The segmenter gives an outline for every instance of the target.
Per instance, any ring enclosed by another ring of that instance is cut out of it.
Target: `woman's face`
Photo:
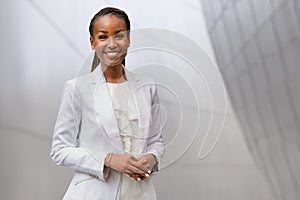
[[[100,17],[95,20],[94,27],[93,37],[90,37],[90,41],[92,49],[96,51],[97,55],[100,59],[102,66],[108,67],[109,66],[120,66],[127,53],[127,49],[130,43],[129,33],[126,29],[126,24],[124,20],[113,15],[107,15]]]

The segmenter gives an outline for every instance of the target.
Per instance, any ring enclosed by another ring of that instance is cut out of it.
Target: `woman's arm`
[[[80,130],[81,116],[82,107],[79,94],[75,87],[76,79],[74,79],[65,83],[63,94],[54,130],[51,150],[50,155],[53,161],[58,165],[70,167],[78,171],[89,174],[98,178],[104,182],[107,177],[109,172],[108,171],[104,164],[105,154],[104,152],[97,158],[88,152],[85,148],[77,146],[77,140],[76,138]]]
[[[161,106],[160,106],[158,94],[156,84],[153,84],[151,88],[152,95],[151,112],[151,121],[149,129],[149,137],[147,141],[147,151],[146,156],[148,153],[147,160],[152,163],[155,162],[154,166],[152,167],[152,171],[158,171],[159,167],[159,164],[163,156],[165,151],[165,147],[162,136],[163,120],[161,117]],[[152,159],[155,158],[155,160]]]

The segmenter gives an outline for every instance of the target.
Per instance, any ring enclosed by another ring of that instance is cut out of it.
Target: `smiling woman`
[[[127,48],[129,47],[130,41],[129,36],[129,32],[127,31],[125,21],[113,15],[106,15],[99,18],[95,21],[92,35],[90,37],[91,46],[96,52],[102,63],[101,67],[116,66],[121,64],[127,53]]]
[[[130,43],[130,21],[126,13],[122,11],[111,8],[107,8],[109,9],[104,9],[96,14],[91,21],[89,29],[91,46],[96,52],[92,68],[92,71],[97,67],[100,61],[99,58],[101,59],[102,64],[110,65],[114,65],[119,64],[120,58],[121,60],[123,56],[122,64],[125,65],[125,57],[127,53],[127,49]],[[102,56],[106,53],[113,61],[115,58],[115,62],[107,60]],[[97,47],[97,49],[94,48]]]
[[[160,161],[164,153],[164,145],[161,132],[161,125],[158,96],[156,86],[151,78],[142,77],[125,69],[123,64],[130,42],[130,22],[126,13],[116,8],[107,7],[99,11],[93,18],[90,25],[90,44],[95,53],[95,60],[91,73],[66,82],[63,96],[54,131],[51,152],[52,159],[58,164],[75,169],[75,174],[63,199],[79,200],[83,199],[104,200],[156,200],[155,189],[151,183],[151,175],[158,170]]]

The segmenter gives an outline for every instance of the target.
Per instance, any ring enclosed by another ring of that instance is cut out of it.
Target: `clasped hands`
[[[150,176],[151,172],[151,170],[156,163],[156,157],[152,154],[147,154],[137,158],[131,155],[127,154],[118,154],[108,153],[105,159],[105,166],[109,167],[121,173],[127,174],[130,177],[137,181],[141,181],[145,179]]]

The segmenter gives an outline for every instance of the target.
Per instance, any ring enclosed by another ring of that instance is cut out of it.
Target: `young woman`
[[[92,18],[89,29],[90,33],[90,44],[95,53],[91,74],[81,76],[66,82],[58,115],[54,130],[51,152],[51,157],[57,165],[61,165],[73,168],[76,172],[64,197],[67,200],[71,199],[78,200],[84,199],[99,200],[155,200],[156,196],[154,188],[150,180],[153,172],[158,171],[160,161],[164,153],[164,144],[162,139],[158,97],[156,85],[151,78],[142,77],[126,69],[123,64],[130,44],[130,22],[126,13],[116,8],[106,7],[101,10]]]

